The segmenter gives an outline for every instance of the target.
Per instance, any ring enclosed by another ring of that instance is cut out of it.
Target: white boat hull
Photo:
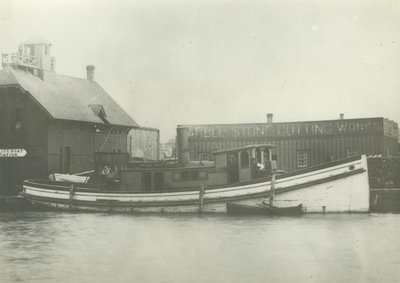
[[[255,183],[230,186],[219,188],[212,188],[205,190],[202,201],[198,190],[175,192],[134,193],[130,192],[108,192],[88,189],[86,184],[70,184],[55,182],[28,180],[24,182],[22,196],[29,200],[34,204],[64,210],[106,212],[110,211],[117,212],[200,212],[226,212],[226,202],[233,202],[247,204],[253,204],[267,199],[272,183],[268,180]],[[284,177],[278,177],[275,183],[275,206],[292,206],[302,203],[306,213],[319,212],[369,212],[369,188],[366,156],[358,157],[304,172],[295,172]]]

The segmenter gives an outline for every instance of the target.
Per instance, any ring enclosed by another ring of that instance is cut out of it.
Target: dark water
[[[310,215],[299,218],[276,218],[248,217],[236,218],[220,215],[190,216],[166,215],[149,215],[145,216],[96,214],[42,213],[0,213],[0,282],[342,282],[400,282],[400,215]]]

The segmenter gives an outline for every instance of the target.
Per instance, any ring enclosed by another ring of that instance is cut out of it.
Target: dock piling
[[[75,190],[74,184],[71,184],[70,188],[69,197],[69,209],[72,209],[73,205],[74,190]]]
[[[205,190],[204,186],[201,186],[199,189],[199,213],[202,213],[204,209],[204,190]]]

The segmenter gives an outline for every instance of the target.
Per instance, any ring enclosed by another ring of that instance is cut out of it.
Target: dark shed
[[[28,153],[23,157],[0,157],[0,194],[14,194],[16,185],[20,184],[25,178],[42,178],[53,172],[70,173],[76,173],[93,169],[94,152],[128,152],[127,141],[127,136],[130,129],[138,127],[137,123],[106,93],[94,79],[82,79],[56,74],[54,70],[54,61],[48,55],[49,44],[45,43],[32,44],[16,53],[3,54],[3,68],[0,72],[0,150],[15,149],[24,149]],[[50,60],[52,64],[45,64]],[[42,50],[43,45],[48,47]]]

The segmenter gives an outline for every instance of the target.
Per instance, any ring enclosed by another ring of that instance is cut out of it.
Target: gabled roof
[[[52,118],[57,119],[80,121],[99,123],[104,123],[99,117],[95,115],[89,105],[102,105],[107,116],[107,120],[110,124],[131,127],[140,127],[96,82],[83,79],[60,75],[48,71],[44,71],[44,80],[26,71],[19,69],[15,69],[9,66],[5,66],[0,72],[0,86],[13,85],[18,85],[24,90],[28,92],[49,114]]]
[[[10,70],[11,68],[7,66],[0,71],[0,86],[12,85],[16,85],[19,83],[14,75],[14,73]]]

